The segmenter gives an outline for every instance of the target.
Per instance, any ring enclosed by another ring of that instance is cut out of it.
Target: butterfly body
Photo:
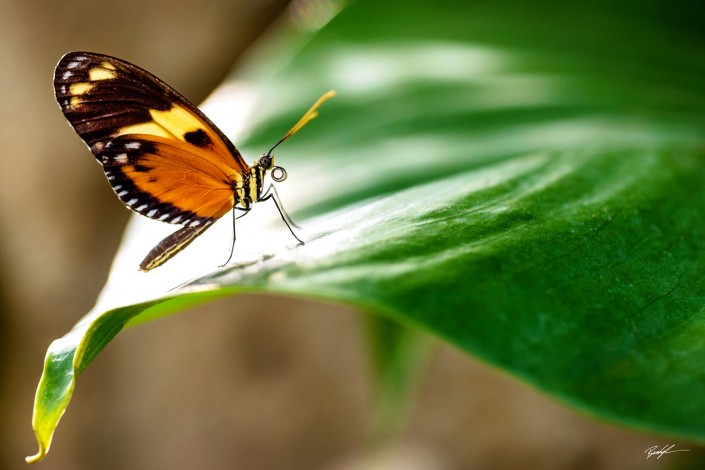
[[[248,211],[254,203],[263,199],[264,183],[267,172],[278,169],[283,177],[274,181],[282,181],[287,175],[282,168],[273,166],[272,149],[251,165],[247,165],[236,147],[197,107],[157,77],[130,63],[107,55],[85,52],[71,52],[62,57],[55,71],[54,84],[56,98],[66,118],[100,163],[113,190],[127,207],[147,217],[183,227],[153,248],[141,264],[140,269],[147,271],[164,263],[184,248],[213,223],[236,206]],[[316,116],[316,107],[334,93],[330,92],[321,98],[277,145],[287,138]]]

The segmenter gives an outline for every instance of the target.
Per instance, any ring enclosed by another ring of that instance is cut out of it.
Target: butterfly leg
[[[298,229],[301,229],[290,217],[284,208],[275,186],[271,183],[268,188],[263,192],[264,196],[260,198],[260,201],[268,199],[271,197],[275,198],[275,202],[279,211],[282,216],[286,218],[285,221],[288,225],[292,226]]]
[[[235,206],[233,208],[233,238],[230,253],[228,258],[224,264],[219,266],[221,268],[227,265],[231,260],[233,256],[236,239],[236,220],[240,218],[249,213],[250,209],[249,207],[245,209]],[[240,210],[244,213],[239,216],[236,216],[236,210]]]
[[[296,235],[291,227],[293,225],[298,228],[293,222],[282,208],[278,195],[275,188],[271,185],[265,192],[265,196],[260,198],[260,201],[272,200],[274,203],[282,219],[285,223],[290,232],[297,240],[301,244],[305,243]]]

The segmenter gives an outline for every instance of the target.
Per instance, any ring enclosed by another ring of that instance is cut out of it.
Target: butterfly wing
[[[233,185],[241,187],[244,177],[250,170],[237,149],[205,115],[177,92],[152,74],[132,64],[110,56],[85,52],[73,52],[62,57],[55,71],[54,83],[56,98],[66,118],[102,165],[109,181],[118,196],[127,207],[153,219],[186,226],[156,246],[140,265],[143,270],[151,269],[167,261],[230,209],[235,202]]]
[[[110,183],[122,201],[130,208],[148,217],[165,222],[187,225],[191,223],[203,224],[224,214],[233,203],[231,180],[241,180],[241,175],[249,170],[238,151],[213,123],[185,98],[152,74],[127,62],[105,55],[83,52],[65,54],[56,68],[54,84],[57,99],[66,118],[102,164]]]

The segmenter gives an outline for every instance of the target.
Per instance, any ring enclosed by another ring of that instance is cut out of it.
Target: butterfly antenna
[[[271,156],[272,151],[279,145],[297,132],[309,122],[318,116],[317,108],[326,101],[336,95],[335,90],[330,90],[319,98],[313,105],[301,118],[267,153],[268,156]]]

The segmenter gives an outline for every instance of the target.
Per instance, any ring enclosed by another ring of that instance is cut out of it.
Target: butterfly
[[[265,178],[269,171],[273,181],[283,181],[288,176],[284,168],[274,165],[273,150],[318,115],[317,108],[336,93],[332,90],[322,95],[303,116],[267,153],[262,155],[251,165],[247,164],[235,146],[200,110],[171,87],[152,74],[126,61],[106,55],[87,52],[71,52],[61,57],[54,74],[55,95],[63,114],[103,167],[107,179],[120,200],[130,209],[150,218],[183,227],[158,243],[147,255],[139,266],[141,271],[148,271],[163,264],[181,251],[229,210],[239,209],[246,214],[254,203],[272,199],[293,236],[303,243],[294,233],[272,186],[264,190]]]

